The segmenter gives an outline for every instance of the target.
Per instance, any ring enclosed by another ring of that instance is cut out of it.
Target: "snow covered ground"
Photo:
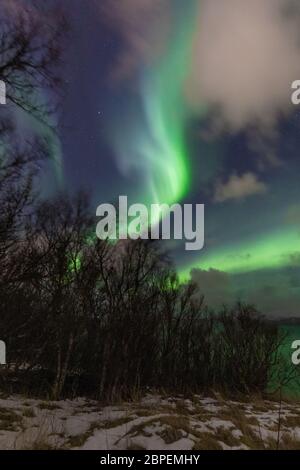
[[[196,395],[189,399],[178,397],[164,397],[159,395],[149,394],[137,402],[123,403],[112,406],[102,406],[99,402],[83,398],[53,402],[48,402],[15,396],[0,398],[0,449],[76,449],[113,450],[136,449],[161,450],[244,449],[276,449],[279,435],[281,448],[300,449],[300,404],[283,403],[279,420],[279,404],[272,401],[254,400],[248,403],[226,400],[219,396],[209,398]]]

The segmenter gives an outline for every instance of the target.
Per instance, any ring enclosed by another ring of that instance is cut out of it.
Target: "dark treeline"
[[[8,366],[1,372],[2,386],[51,397],[72,396],[83,393],[109,400],[130,396],[149,387],[176,392],[201,391],[213,388],[242,393],[263,392],[274,379],[275,366],[280,360],[279,348],[281,340],[277,327],[267,321],[251,306],[239,304],[233,308],[214,313],[207,309],[198,287],[192,283],[180,284],[176,274],[155,243],[142,241],[121,241],[115,244],[92,237],[96,223],[90,216],[85,196],[80,195],[72,200],[61,197],[49,202],[31,202],[28,186],[22,180],[28,172],[24,166],[23,171],[19,172],[17,186],[24,189],[18,196],[18,204],[10,206],[10,190],[0,193],[1,212],[0,337],[6,341],[8,354]],[[3,212],[7,204],[10,210]]]
[[[284,383],[287,379],[286,371],[276,380],[281,361],[279,345],[281,341],[277,328],[258,314],[254,307],[240,304],[216,313],[207,310],[200,287],[189,283],[181,286],[174,270],[156,244],[139,241],[113,244],[95,239],[95,220],[91,219],[87,201],[81,195],[71,200],[64,196],[44,203],[37,197],[37,184],[41,162],[48,157],[46,140],[34,135],[24,138],[16,131],[12,117],[18,112],[25,113],[46,126],[47,116],[56,110],[54,94],[60,82],[57,73],[65,24],[61,13],[52,12],[40,14],[22,10],[15,18],[10,12],[0,24],[0,77],[7,85],[8,108],[1,107],[0,124],[0,339],[6,341],[8,365],[0,367],[0,385],[2,390],[23,392],[55,398],[85,393],[103,399],[128,397],[149,387],[178,392],[200,391],[212,388],[244,393],[264,391],[269,383]],[[51,95],[51,103],[40,104],[37,99],[42,89]]]

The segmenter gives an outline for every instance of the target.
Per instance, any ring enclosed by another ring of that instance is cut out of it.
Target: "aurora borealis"
[[[199,264],[200,269],[216,269],[230,273],[242,273],[256,271],[262,269],[278,269],[289,266],[297,261],[297,251],[299,248],[299,231],[286,230],[281,232],[266,235],[251,242],[233,246],[227,248],[223,248],[211,256],[203,256]]]
[[[63,102],[63,124],[59,143],[49,138],[49,145],[53,145],[53,157],[59,160],[59,178],[50,168],[47,172],[47,192],[56,192],[61,185],[71,191],[82,187],[93,192],[93,205],[116,200],[122,194],[127,194],[130,200],[148,205],[156,203],[205,203],[205,248],[199,253],[185,253],[182,243],[172,242],[168,248],[183,280],[191,276],[200,283],[211,304],[245,298],[258,304],[266,313],[279,316],[300,315],[300,197],[299,180],[300,108],[290,105],[291,83],[300,77],[300,7],[292,0],[254,0],[250,2],[206,0],[94,0],[89,2],[64,0],[72,31],[62,70],[67,92]]]
[[[185,17],[181,17],[180,10],[176,7],[172,12],[172,25],[170,36],[166,41],[164,54],[137,71],[137,84],[140,96],[141,112],[137,112],[128,117],[129,122],[124,125],[117,124],[112,131],[112,144],[118,158],[126,165],[127,171],[138,171],[145,184],[141,192],[135,193],[135,198],[145,204],[171,204],[179,202],[188,194],[191,184],[191,172],[185,133],[188,115],[183,94],[184,84],[191,57],[193,25],[195,20],[197,2],[191,1],[185,9]],[[173,6],[180,5],[176,0]],[[154,225],[158,220],[152,220]]]

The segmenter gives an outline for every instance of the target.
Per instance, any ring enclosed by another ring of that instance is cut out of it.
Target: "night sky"
[[[171,255],[183,280],[190,276],[200,284],[209,304],[213,306],[237,300],[253,301],[264,313],[276,316],[296,316],[300,314],[300,160],[299,155],[300,133],[300,109],[291,104],[291,83],[300,77],[300,6],[293,0],[252,0],[248,2],[237,0],[60,0],[70,22],[70,31],[64,47],[64,62],[60,69],[66,88],[59,120],[60,138],[53,143],[53,163],[46,173],[45,196],[62,189],[73,191],[82,188],[91,191],[93,209],[103,202],[112,202],[124,193],[132,202],[151,203],[205,203],[205,248],[199,252],[186,252],[182,243],[170,244]]]

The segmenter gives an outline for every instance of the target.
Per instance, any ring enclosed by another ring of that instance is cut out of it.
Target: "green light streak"
[[[113,144],[117,154],[122,156],[131,166],[141,170],[145,178],[145,183],[141,194],[136,196],[136,201],[145,204],[149,209],[151,204],[166,204],[171,205],[180,201],[187,195],[191,185],[191,172],[185,136],[187,121],[190,114],[185,104],[184,93],[184,87],[186,78],[192,58],[192,42],[195,29],[195,25],[198,2],[194,0],[189,0],[186,5],[184,17],[182,14],[182,5],[178,2],[181,8],[177,8],[176,1],[172,10],[174,15],[172,25],[173,29],[163,55],[143,71],[140,81],[140,92],[142,103],[144,122],[137,121],[136,117],[126,131],[119,129],[119,137],[114,136]],[[150,225],[156,225],[160,219],[158,215],[151,217]]]
[[[147,203],[160,203],[172,204],[179,201],[188,193],[191,179],[191,173],[185,139],[185,130],[188,113],[184,104],[183,89],[191,58],[193,33],[196,14],[194,2],[189,2],[184,17],[175,18],[175,27],[169,43],[169,49],[159,63],[150,71],[146,71],[142,84],[142,96],[147,119],[147,126],[149,130],[149,137],[143,144],[141,151],[150,169],[148,182],[150,193],[147,197]],[[157,218],[150,221],[154,224],[158,222]]]
[[[277,269],[294,265],[299,262],[300,246],[300,240],[299,229],[292,229],[283,230],[263,236],[254,241],[240,243],[236,245],[216,250],[212,247],[213,254],[208,254],[208,249],[204,249],[198,260],[196,262],[180,271],[180,279],[183,281],[188,279],[191,269],[197,269],[205,270],[214,269],[230,273],[242,273],[266,269]]]
[[[70,259],[68,263],[68,272],[73,273],[74,273],[78,272],[81,268],[82,263],[80,254],[75,257]]]

